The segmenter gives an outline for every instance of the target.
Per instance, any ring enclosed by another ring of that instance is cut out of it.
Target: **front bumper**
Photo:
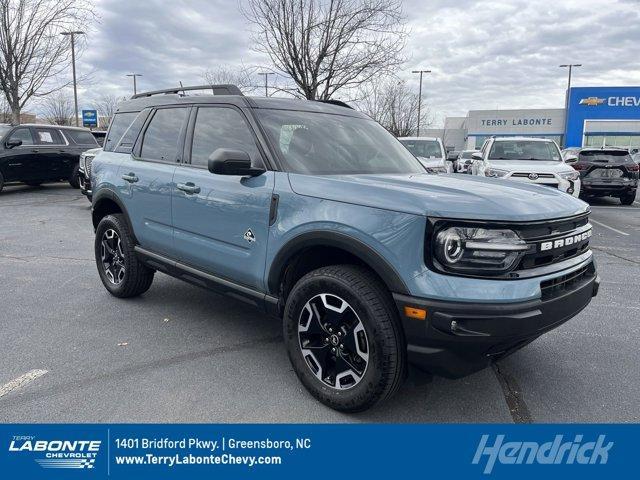
[[[433,373],[450,378],[459,378],[484,368],[493,360],[503,357],[521,348],[546,332],[562,324],[583,310],[598,292],[599,280],[592,262],[581,276],[567,277],[566,281],[554,283],[541,299],[515,303],[464,303],[434,300],[395,294],[394,298],[402,321],[407,342],[408,357],[410,362]],[[426,319],[422,321],[405,316],[405,307],[423,309],[427,311]]]

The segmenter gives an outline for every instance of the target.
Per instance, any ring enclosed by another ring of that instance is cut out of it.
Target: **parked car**
[[[577,156],[568,157],[566,161],[574,167],[580,174],[582,182],[582,195],[587,196],[609,196],[619,198],[623,205],[631,205],[634,201],[637,193],[640,166],[630,157],[629,150],[610,147],[602,148],[584,148],[579,151]]]
[[[448,165],[446,153],[441,139],[432,137],[401,137],[397,139],[424,165],[428,173],[435,174],[446,173],[452,171],[452,167]]]
[[[479,151],[475,150],[464,150],[459,153],[457,162],[456,163],[456,171],[459,173],[467,173],[473,161],[472,155]]]
[[[100,147],[102,147],[103,146],[106,135],[106,131],[100,130],[92,130],[91,132]]]
[[[240,299],[282,319],[284,341],[293,369],[310,393],[329,407],[348,412],[363,410],[398,391],[410,361],[437,374],[461,378],[518,349],[579,313],[597,292],[599,283],[589,244],[591,235],[588,204],[556,190],[510,181],[455,175],[432,176],[391,134],[367,116],[344,106],[295,99],[244,97],[235,86],[205,87],[221,94],[196,96],[175,95],[204,87],[186,87],[141,94],[119,105],[102,150],[93,160],[91,171],[96,262],[101,282],[112,295],[123,298],[141,295],[150,288],[157,271]]]
[[[46,182],[68,181],[73,188],[79,188],[78,171],[78,162],[80,154],[88,149],[98,145],[88,129],[73,127],[68,127],[34,124],[11,125],[5,124],[0,124],[0,192],[5,183],[21,182],[29,185],[36,186]]]
[[[556,189],[578,197],[580,192],[580,174],[564,162],[559,148],[554,141],[540,138],[520,137],[495,137],[486,140],[480,152],[472,154],[473,161],[472,174],[482,176],[499,178],[536,184]]]
[[[92,198],[91,177],[91,168],[93,160],[98,153],[102,151],[100,147],[85,151],[80,155],[79,162],[79,184],[82,195],[83,193],[90,202]]]

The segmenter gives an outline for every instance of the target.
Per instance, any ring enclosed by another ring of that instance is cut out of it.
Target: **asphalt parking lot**
[[[51,184],[43,187],[9,186],[0,195],[0,386],[36,368],[48,373],[0,398],[0,422],[516,422],[640,422],[640,199],[629,207],[621,207],[616,199],[593,201],[594,247],[602,283],[599,295],[583,313],[493,367],[454,382],[413,370],[397,397],[367,412],[351,416],[335,412],[318,403],[300,386],[284,351],[279,322],[260,314],[249,306],[158,274],[150,291],[138,299],[120,300],[110,296],[99,281],[93,257],[93,237],[89,201],[66,184]]]

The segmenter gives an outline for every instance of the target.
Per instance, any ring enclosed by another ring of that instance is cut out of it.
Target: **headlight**
[[[447,272],[471,275],[494,275],[506,273],[516,267],[518,262],[529,248],[525,241],[518,236],[516,232],[508,229],[493,229],[473,227],[446,227],[436,233],[433,243],[433,249],[434,257],[437,262],[436,266]]]
[[[570,171],[572,172],[563,172],[559,174],[563,179],[573,181],[577,180],[580,176],[579,172],[575,171]]]
[[[425,167],[428,174],[438,174],[447,173],[447,171],[445,167],[443,167],[437,166],[439,167]]]
[[[489,177],[503,177],[510,172],[508,171],[492,168],[487,168],[485,172],[485,175]]]

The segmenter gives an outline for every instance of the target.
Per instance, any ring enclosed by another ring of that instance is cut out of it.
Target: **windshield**
[[[425,158],[433,157],[442,158],[443,156],[439,142],[434,140],[413,140],[401,139],[400,141],[411,153],[417,157],[427,157]]]
[[[590,162],[607,163],[618,163],[631,162],[632,160],[628,152],[615,150],[611,151],[601,150],[594,150],[592,151],[582,151],[579,155],[579,160]]]
[[[390,134],[381,126],[372,120],[332,114],[264,109],[258,109],[257,114],[273,146],[278,150],[287,172],[319,175],[342,174],[370,174],[425,173],[424,167]]]
[[[555,161],[561,161],[561,157],[557,147],[553,142],[518,140],[494,141],[488,157],[491,160],[532,160]]]

